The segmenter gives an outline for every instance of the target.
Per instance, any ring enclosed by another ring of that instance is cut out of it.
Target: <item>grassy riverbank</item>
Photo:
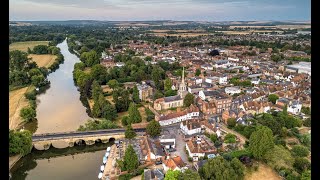
[[[18,50],[22,51],[27,52],[28,48],[33,49],[35,46],[40,45],[48,45],[49,43],[49,41],[26,41],[22,42],[16,42],[9,45],[9,51]]]

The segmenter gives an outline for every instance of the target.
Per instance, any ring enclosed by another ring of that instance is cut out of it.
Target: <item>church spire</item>
[[[182,77],[182,83],[184,86],[185,81],[184,83],[184,68],[183,66]]]

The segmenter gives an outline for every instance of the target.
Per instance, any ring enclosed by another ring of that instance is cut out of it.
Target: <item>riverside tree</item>
[[[12,155],[20,154],[24,156],[24,155],[29,154],[32,148],[32,133],[26,130],[22,131],[18,131],[10,130],[9,133],[9,154]]]
[[[125,138],[130,139],[134,138],[136,136],[136,132],[135,132],[130,124],[129,124],[126,129],[125,134]]]
[[[137,87],[136,84],[133,88],[132,99],[135,103],[140,103],[139,92]]]
[[[138,157],[133,148],[132,145],[129,145],[125,152],[123,163],[125,168],[127,171],[132,172],[134,170],[138,168],[139,164]]]
[[[21,116],[23,120],[27,122],[29,122],[35,119],[36,117],[36,111],[31,107],[25,107],[21,109],[20,114],[20,118]]]

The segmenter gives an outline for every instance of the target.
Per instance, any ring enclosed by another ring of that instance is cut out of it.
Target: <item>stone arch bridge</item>
[[[33,147],[38,150],[46,150],[50,148],[52,146],[59,149],[63,148],[72,147],[76,144],[81,145],[79,144],[91,145],[95,144],[97,142],[107,143],[107,142],[118,139],[124,138],[125,129],[108,129],[106,130],[84,131],[77,131],[57,133],[37,134],[32,136]],[[136,132],[140,134],[144,133],[145,129],[146,128],[138,128],[140,129],[135,129]]]

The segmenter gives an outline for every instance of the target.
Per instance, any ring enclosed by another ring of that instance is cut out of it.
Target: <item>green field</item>
[[[38,45],[48,45],[49,41],[26,41],[24,42],[16,42],[9,45],[9,51],[18,50],[22,51],[27,52],[28,46],[30,49],[34,49],[32,48]]]

